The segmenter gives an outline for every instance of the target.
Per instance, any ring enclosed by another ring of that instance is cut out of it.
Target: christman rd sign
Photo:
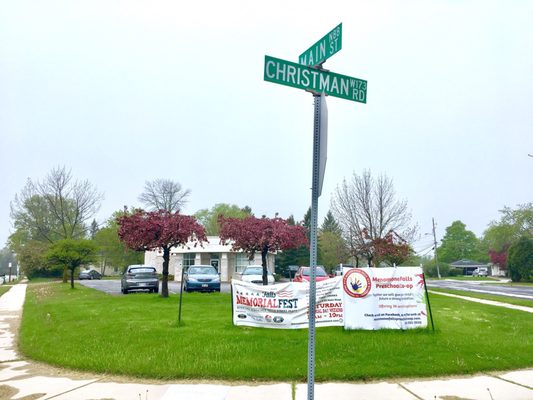
[[[265,56],[264,75],[264,80],[271,82],[306,90],[319,94],[323,93],[327,95],[362,103],[366,103],[367,85],[367,81],[352,77],[310,67],[284,60],[268,56]]]

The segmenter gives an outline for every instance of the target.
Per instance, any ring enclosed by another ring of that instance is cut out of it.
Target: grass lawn
[[[34,278],[28,279],[28,284],[38,284],[55,282],[58,283],[62,281],[62,278],[56,277],[36,277]]]
[[[232,326],[231,318],[231,299],[229,294],[184,294],[181,327],[177,328],[178,296],[165,300],[154,294],[131,294],[127,296],[112,296],[78,285],[72,291],[67,284],[29,285],[21,324],[20,349],[27,357],[53,364],[76,369],[160,379],[219,379],[241,381],[305,381],[307,374],[307,330],[278,330]],[[341,327],[317,328],[315,376],[317,381],[347,381],[394,377],[433,376],[533,367],[533,314],[484,305],[433,294],[431,301],[437,331],[419,330],[344,331]]]
[[[9,289],[10,291],[11,285],[3,285],[1,286],[0,287],[0,296],[7,292]]]
[[[431,288],[430,291],[449,293],[464,296],[501,302],[516,305],[522,306],[533,307],[533,300],[530,300],[490,294],[458,290],[438,288]]]

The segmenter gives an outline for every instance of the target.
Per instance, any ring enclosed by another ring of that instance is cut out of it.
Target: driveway
[[[469,281],[447,280],[427,280],[426,283],[429,288],[440,288],[474,292],[502,296],[525,299],[528,300],[533,300],[533,286],[509,286],[503,285],[499,282],[489,283],[489,281]]]
[[[122,295],[121,290],[121,280],[110,280],[104,279],[102,280],[84,280],[78,281],[81,285],[105,292],[112,295]],[[169,290],[170,294],[175,294],[180,292],[180,283],[175,281],[169,281]],[[221,293],[230,293],[231,289],[231,284],[222,282],[221,285]]]

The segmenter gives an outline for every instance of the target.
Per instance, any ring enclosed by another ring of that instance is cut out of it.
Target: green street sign
[[[265,56],[264,75],[264,80],[267,81],[310,91],[319,94],[324,93],[327,95],[362,103],[366,103],[367,93],[367,81],[335,73],[329,71],[316,69],[288,61],[268,56]]]
[[[308,66],[317,66],[336,53],[342,48],[342,23],[341,23],[311,47],[299,56],[299,63]]]

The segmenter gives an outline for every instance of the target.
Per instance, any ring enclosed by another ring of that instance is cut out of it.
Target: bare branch
[[[84,238],[87,228],[86,222],[92,218],[99,208],[103,195],[98,192],[94,186],[87,181],[81,182],[73,181],[71,172],[64,167],[58,167],[53,169],[42,182],[32,182],[30,178],[19,196],[17,195],[11,205],[11,217],[14,221],[15,228],[26,231],[30,239],[54,242],[60,239],[71,238]]]
[[[392,180],[383,174],[374,179],[369,170],[365,170],[360,176],[354,173],[349,183],[345,180],[337,188],[332,197],[331,208],[343,232],[343,236],[348,243],[354,257],[364,257],[370,261],[373,256],[373,250],[370,244],[377,239],[383,239],[391,230],[409,242],[414,238],[417,229],[416,225],[411,225],[411,214],[408,209],[407,201],[397,199],[395,193]]]
[[[190,190],[184,190],[180,183],[165,179],[157,179],[153,181],[146,181],[143,193],[139,196],[139,200],[148,207],[154,211],[161,210],[165,210],[169,212],[175,212],[180,211],[185,204],[190,193]]]

